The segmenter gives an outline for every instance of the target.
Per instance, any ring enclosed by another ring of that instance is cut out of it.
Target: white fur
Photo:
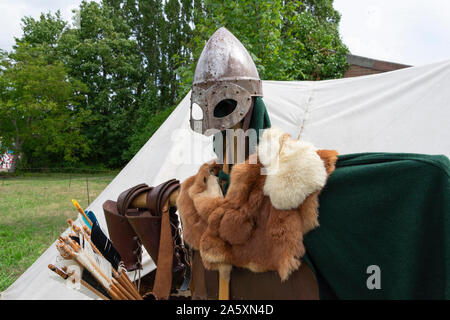
[[[282,144],[284,132],[277,128],[265,129],[262,135],[258,147],[258,156],[260,161],[264,166],[267,176],[264,187],[264,194],[270,197],[273,206],[280,210],[284,210],[296,208],[312,193],[317,191],[324,187],[327,177],[326,169],[322,160],[316,152],[317,149],[310,143],[293,139],[290,135]]]

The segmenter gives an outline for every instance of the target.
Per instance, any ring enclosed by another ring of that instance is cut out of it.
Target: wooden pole
[[[88,205],[90,204],[89,188],[88,185],[88,178],[86,175],[86,183],[87,191]]]
[[[230,160],[231,160],[231,164],[236,164],[237,161],[238,151],[237,149],[238,143],[236,135],[233,140],[233,144],[227,145],[227,139],[226,134],[223,142],[224,144],[223,148],[224,152],[224,164],[222,170],[225,174],[230,174]],[[229,288],[230,276],[227,277],[220,272],[219,273],[219,300],[229,300]],[[242,122],[237,123],[232,129],[234,130],[242,128]],[[233,159],[230,159],[230,151],[233,155]]]

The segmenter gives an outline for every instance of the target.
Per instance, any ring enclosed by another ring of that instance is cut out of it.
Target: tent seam
[[[300,139],[304,129],[305,125],[306,122],[309,117],[309,111],[313,97],[314,92],[314,88],[311,88],[310,94],[306,103],[306,107],[303,120],[300,126],[300,129],[297,139]]]

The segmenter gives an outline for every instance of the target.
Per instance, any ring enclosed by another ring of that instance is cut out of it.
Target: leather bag
[[[111,240],[123,258],[125,266],[129,271],[138,269],[142,250],[135,249],[142,244],[145,248],[157,266],[156,275],[152,294],[158,299],[167,299],[172,291],[181,286],[184,281],[187,269],[189,265],[188,258],[180,232],[180,224],[175,207],[169,207],[168,201],[170,194],[180,186],[179,180],[171,179],[155,187],[151,187],[145,184],[140,184],[126,190],[120,194],[116,202],[109,200],[104,203],[103,207]],[[146,208],[138,208],[133,206],[133,202],[141,193],[146,193]]]

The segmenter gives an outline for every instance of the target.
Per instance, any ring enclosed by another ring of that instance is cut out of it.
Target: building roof
[[[385,72],[406,68],[411,67],[410,65],[403,64],[386,61],[373,59],[371,58],[359,56],[351,54],[347,54],[347,61],[350,65],[350,68],[344,73],[344,78],[358,76],[366,75]]]
[[[410,67],[412,66],[403,64],[380,60],[369,58],[351,54],[347,54],[347,60],[349,64],[373,69],[381,71],[389,71]]]

